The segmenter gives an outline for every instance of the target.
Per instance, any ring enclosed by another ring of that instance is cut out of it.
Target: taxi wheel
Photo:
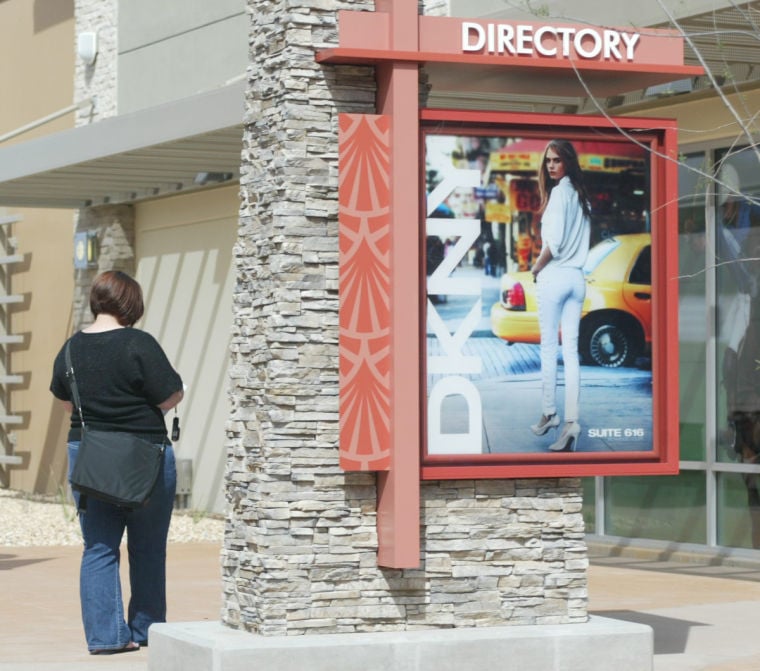
[[[581,349],[584,359],[603,367],[613,368],[632,365],[639,350],[639,343],[638,326],[621,317],[614,315],[600,315],[589,319],[587,324],[582,324],[581,341]]]

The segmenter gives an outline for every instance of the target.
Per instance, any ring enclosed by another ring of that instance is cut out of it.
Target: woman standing
[[[143,314],[144,308],[141,288],[135,280],[120,271],[106,271],[96,278],[90,291],[90,308],[95,318],[94,323],[69,338],[72,363],[77,381],[85,424],[94,429],[131,432],[166,447],[158,482],[147,504],[133,511],[88,497],[86,509],[78,512],[85,547],[80,570],[80,593],[82,616],[88,649],[93,654],[110,654],[135,650],[147,643],[149,626],[166,620],[165,572],[166,546],[176,487],[175,458],[165,430],[164,413],[178,404],[183,396],[183,383],[156,340],[147,333],[132,327]],[[66,375],[65,344],[55,359],[50,389],[72,414],[68,438],[69,474],[76,459],[81,433],[80,415],[73,407],[71,389]],[[131,596],[125,621],[119,572],[120,544],[126,529]],[[79,508],[79,494],[74,495]]]
[[[582,306],[585,296],[585,281],[582,269],[587,259],[590,239],[590,204],[575,148],[567,140],[552,140],[547,144],[539,173],[539,182],[542,212],[541,221],[542,250],[531,271],[537,284],[539,323],[541,336],[540,347],[542,389],[542,417],[530,429],[537,435],[544,435],[551,428],[556,428],[561,424],[556,405],[557,357],[560,328],[562,333],[562,350],[565,379],[565,423],[559,439],[548,447],[551,451],[573,450],[577,447],[581,430],[579,422],[580,370],[578,350],[578,337]]]

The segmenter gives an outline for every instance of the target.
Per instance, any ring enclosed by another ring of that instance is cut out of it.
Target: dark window
[[[631,271],[629,282],[633,284],[650,285],[651,283],[651,246],[648,246],[643,249],[638,258]]]

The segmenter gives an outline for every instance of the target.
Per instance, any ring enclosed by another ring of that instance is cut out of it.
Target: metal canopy
[[[571,3],[561,0],[547,0],[548,13],[542,14],[542,20],[553,18],[576,22],[590,20],[596,25],[646,25],[659,29],[680,29],[686,38],[684,49],[685,65],[703,65],[694,50],[698,51],[706,66],[727,93],[743,88],[754,88],[760,85],[760,44],[758,27],[760,23],[760,0],[738,3],[725,1],[711,2],[694,0],[669,8],[677,17],[677,25],[669,21],[662,21],[663,11],[659,3],[649,0],[630,7],[612,3],[599,3],[594,0],[579,0]],[[429,94],[430,106],[467,108],[474,104],[481,108],[521,111],[579,113],[597,113],[598,107],[584,94],[562,95],[563,89],[577,78],[571,73],[567,82],[552,82],[549,78],[536,79],[536,86],[543,85],[542,95],[510,93],[508,96],[459,90],[453,87],[440,86]],[[642,108],[659,97],[670,101],[675,95],[692,92],[703,97],[705,91],[713,89],[713,82],[706,76],[688,78],[689,88],[662,87],[663,93],[653,94],[650,88],[655,82],[629,80],[626,94],[605,99],[607,93],[588,77],[584,77],[597,101],[613,114]],[[489,19],[516,19],[536,20],[536,15],[522,12],[513,2],[507,6],[498,0],[483,0],[493,11],[486,13]],[[457,5],[460,14],[468,15],[472,12],[467,1],[460,0],[451,4]],[[620,18],[639,13],[640,20]]]
[[[219,173],[230,176],[228,184],[240,179],[245,82],[240,82],[217,90],[6,147],[0,146],[0,206],[78,208],[101,204],[130,202],[209,187],[195,182],[198,173]],[[757,86],[760,81],[760,50],[756,27],[760,22],[760,1],[755,0],[681,18],[678,23],[706,61],[708,68],[730,87],[741,85]],[[468,107],[573,113],[584,110],[584,95],[561,95],[563,81],[548,87],[546,78],[534,77],[536,89],[519,95],[512,86],[510,94],[478,91],[456,68],[427,64],[428,76],[441,82],[429,92],[429,106]],[[638,86],[639,90],[623,97],[615,105],[642,104],[649,98],[644,88],[653,82],[631,82],[631,88]],[[704,76],[691,81],[695,91],[712,87]],[[688,44],[685,55],[687,65],[700,63]],[[489,72],[484,68],[478,75],[478,85],[482,88]],[[566,79],[576,80],[573,73],[563,73]],[[501,68],[497,74],[504,84],[504,72]],[[668,22],[654,27],[673,28]],[[614,112],[616,108],[610,100],[607,108]]]
[[[0,205],[16,207],[44,207],[76,209],[89,206],[130,202],[199,189],[218,184],[214,179],[222,176],[226,184],[239,180],[242,147],[244,100],[244,81],[188,98],[5,147],[0,148]],[[217,173],[204,183],[195,182],[199,173]]]

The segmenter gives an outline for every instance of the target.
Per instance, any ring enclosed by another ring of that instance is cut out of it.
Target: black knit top
[[[133,328],[118,328],[110,331],[93,333],[78,332],[71,337],[70,353],[79,392],[85,424],[90,428],[111,431],[128,431],[158,443],[167,438],[163,413],[158,405],[183,388],[182,381],[155,338],[146,332]],[[66,376],[65,345],[55,358],[50,391],[59,399],[73,402],[69,381]],[[74,407],[69,435],[69,441],[81,440],[79,413]]]

